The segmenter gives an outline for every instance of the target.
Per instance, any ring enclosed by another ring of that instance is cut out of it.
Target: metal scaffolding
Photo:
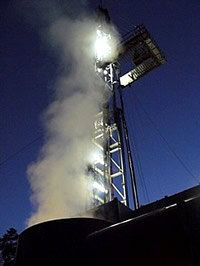
[[[166,59],[155,42],[151,37],[144,25],[134,26],[133,30],[127,33],[118,47],[118,57],[110,61],[105,59],[102,54],[96,57],[95,62],[95,73],[104,81],[106,100],[102,103],[101,110],[95,117],[93,142],[100,155],[98,160],[94,164],[89,167],[89,172],[93,180],[92,207],[93,207],[109,202],[116,196],[124,205],[129,206],[129,193],[131,195],[135,209],[139,208],[139,201],[137,189],[137,185],[132,155],[129,140],[128,128],[125,119],[123,98],[122,94],[125,87],[129,86],[139,78],[143,76],[155,68],[165,63]],[[97,32],[98,38],[108,38],[108,40],[112,38],[108,31],[109,27],[105,28],[110,22],[107,10],[100,8],[98,15],[98,21]],[[133,69],[120,76],[120,65],[128,60],[133,62]],[[129,183],[131,188],[128,189],[128,178],[130,179]],[[130,173],[125,173],[127,168]]]

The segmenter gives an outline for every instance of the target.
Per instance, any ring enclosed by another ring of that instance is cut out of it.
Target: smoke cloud
[[[75,216],[79,213],[84,212],[87,207],[89,182],[86,172],[87,166],[90,161],[91,151],[95,148],[91,141],[94,128],[94,117],[100,110],[101,104],[104,99],[104,82],[94,73],[94,55],[93,50],[95,25],[95,21],[84,17],[77,19],[62,16],[49,26],[48,33],[51,44],[57,52],[60,62],[65,66],[62,74],[57,80],[55,88],[55,98],[44,113],[43,118],[46,140],[39,154],[38,159],[29,166],[27,171],[32,191],[31,200],[34,210],[31,216],[27,221],[28,225],[52,219]]]

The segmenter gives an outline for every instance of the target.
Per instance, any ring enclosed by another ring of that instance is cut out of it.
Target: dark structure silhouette
[[[16,260],[16,266],[48,265],[85,265],[90,266],[111,265],[115,266],[128,265],[147,266],[145,265],[164,266],[200,266],[200,261],[200,185],[193,188],[142,207],[135,211],[130,212],[130,209],[126,209],[128,214],[122,214],[128,217],[132,216],[132,218],[121,222],[115,222],[121,220],[120,207],[118,200],[105,204],[98,213],[110,220],[109,221],[91,218],[80,218],[56,220],[43,223],[33,226],[27,229],[20,235]],[[109,218],[109,207],[112,214]],[[114,219],[115,223],[110,222]],[[113,209],[116,212],[114,216]]]

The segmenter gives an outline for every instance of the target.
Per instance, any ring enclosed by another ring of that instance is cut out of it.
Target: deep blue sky
[[[135,83],[132,87],[124,90],[127,120],[132,143],[134,137],[150,202],[197,185],[196,179],[200,180],[200,89],[200,54],[199,50],[200,36],[199,32],[200,24],[200,2],[195,0],[132,1],[124,0],[104,0],[104,6],[108,8],[113,21],[121,33],[125,33],[132,25],[144,23],[164,53],[168,61],[167,64],[155,70]],[[0,236],[10,227],[15,227],[19,232],[23,230],[25,219],[30,215],[31,205],[29,200],[30,190],[26,175],[27,166],[36,158],[43,141],[43,130],[40,119],[41,114],[53,97],[53,84],[56,78],[58,70],[55,56],[46,44],[42,42],[37,30],[38,25],[31,26],[29,19],[25,19],[21,7],[24,1],[4,0],[0,3],[0,140],[0,162],[4,162],[0,165]],[[144,204],[148,202],[141,187],[140,176],[137,169],[137,176],[141,203]],[[9,160],[4,161],[27,144],[41,136],[41,138]],[[91,0],[88,8],[92,12],[99,2]],[[73,8],[73,12],[78,10],[77,0]],[[70,10],[65,1],[66,13]],[[26,13],[27,18],[33,15]],[[62,1],[57,1],[62,5]]]

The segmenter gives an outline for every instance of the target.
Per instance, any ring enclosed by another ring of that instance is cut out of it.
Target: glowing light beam
[[[99,183],[95,181],[94,180],[93,187],[95,188],[101,192],[103,193],[107,193],[109,191],[106,190],[104,186]]]
[[[96,41],[95,44],[95,55],[97,60],[102,61],[106,61],[111,55],[111,48],[110,43],[111,39],[111,35],[105,33],[99,29],[97,29]]]

